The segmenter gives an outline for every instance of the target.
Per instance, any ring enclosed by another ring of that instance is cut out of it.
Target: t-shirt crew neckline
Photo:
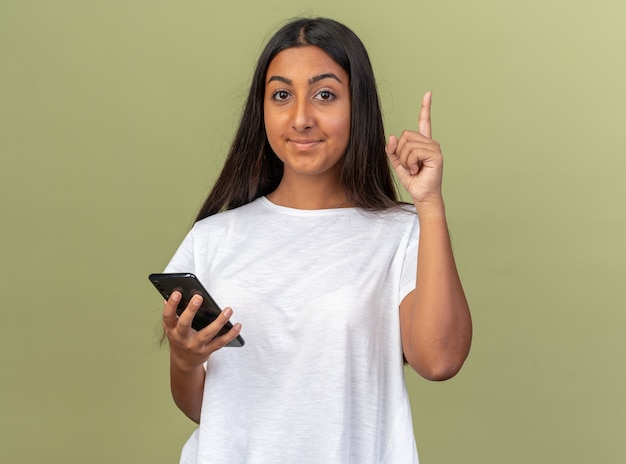
[[[306,209],[300,209],[283,206],[275,204],[265,196],[257,198],[266,208],[267,208],[276,212],[296,216],[324,216],[344,214],[349,211],[357,211],[358,208],[354,207],[341,207],[326,209],[314,209],[310,210]]]

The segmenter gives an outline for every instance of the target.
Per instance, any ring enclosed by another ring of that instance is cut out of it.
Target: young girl
[[[334,21],[320,18],[294,20],[275,33],[260,56],[238,132],[222,171],[199,214],[196,222],[167,267],[166,272],[193,272],[218,302],[229,305],[217,320],[199,332],[189,327],[201,301],[197,295],[178,319],[175,310],[181,295],[174,292],[163,308],[163,326],[170,345],[171,390],[177,406],[200,426],[183,449],[182,463],[418,463],[403,367],[405,362],[427,379],[444,380],[458,373],[468,353],[471,339],[471,319],[451,250],[441,189],[443,159],[438,143],[431,138],[431,93],[424,95],[417,131],[406,131],[385,141],[380,107],[371,65],[363,44],[350,29]],[[390,164],[414,205],[400,203],[394,187]],[[247,343],[241,348],[224,347],[241,332]],[[237,321],[226,335],[215,336],[230,317]]]

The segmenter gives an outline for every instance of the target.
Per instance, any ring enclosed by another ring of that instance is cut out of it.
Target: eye
[[[289,98],[289,96],[290,96],[288,92],[284,90],[278,90],[273,93],[272,98],[277,101],[283,101]]]
[[[331,91],[327,90],[323,90],[319,92],[318,92],[315,98],[324,101],[331,101],[335,99],[336,98],[334,94]]]

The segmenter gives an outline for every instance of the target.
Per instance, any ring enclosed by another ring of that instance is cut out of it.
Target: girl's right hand
[[[235,339],[241,330],[241,323],[234,324],[232,329],[223,335],[215,337],[231,317],[233,312],[231,308],[225,308],[219,316],[210,324],[198,332],[190,326],[201,304],[203,298],[199,295],[195,295],[180,316],[175,313],[181,298],[180,292],[173,292],[164,305],[162,326],[170,344],[171,361],[182,371],[191,371],[206,362],[210,355]]]

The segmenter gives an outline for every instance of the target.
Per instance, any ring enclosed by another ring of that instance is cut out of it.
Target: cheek
[[[289,123],[287,115],[284,111],[280,111],[276,109],[270,108],[265,107],[263,115],[264,119],[265,127],[275,132],[280,132],[284,131],[285,125]]]
[[[350,105],[344,102],[341,108],[338,108],[331,118],[328,119],[328,130],[332,131],[335,137],[342,140],[345,139],[346,143],[350,136],[351,128],[351,109]]]
[[[267,140],[270,146],[274,153],[278,156],[282,149],[280,144],[282,139],[282,133],[281,126],[278,122],[275,116],[270,112],[264,111],[264,118],[265,132]],[[282,160],[281,156],[278,158]]]
[[[264,114],[264,122],[267,139],[271,141],[272,139],[276,137],[278,126],[277,128],[276,117],[272,116],[271,112],[265,111]]]
[[[348,117],[338,117],[331,120],[327,126],[328,130],[333,134],[338,143],[345,144],[347,145],[350,135],[351,128],[349,115]]]

